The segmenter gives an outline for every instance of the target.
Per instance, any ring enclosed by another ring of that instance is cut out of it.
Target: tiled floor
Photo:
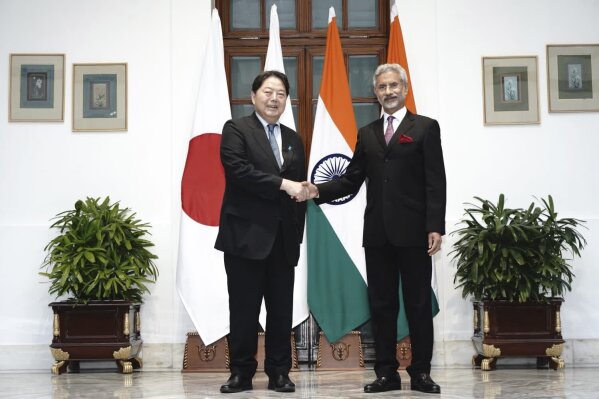
[[[122,399],[147,398],[206,398],[223,397],[231,399],[252,398],[385,398],[471,398],[482,399],[521,398],[599,398],[599,368],[566,368],[558,371],[529,369],[500,368],[494,371],[482,372],[477,369],[433,369],[432,377],[442,388],[441,396],[409,391],[409,378],[405,372],[401,373],[404,390],[378,394],[365,394],[362,387],[374,378],[373,370],[340,372],[304,370],[290,374],[298,389],[292,394],[279,394],[266,389],[267,379],[263,373],[256,374],[253,391],[224,395],[219,393],[219,387],[228,378],[228,374],[218,373],[182,373],[178,371],[144,371],[126,375],[104,371],[87,371],[76,374],[51,375],[49,371],[32,373],[12,372],[0,373],[0,398],[20,399],[24,398],[93,399],[111,398]]]

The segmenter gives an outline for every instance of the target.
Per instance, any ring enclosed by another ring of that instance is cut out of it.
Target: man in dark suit
[[[289,90],[289,83],[285,75],[277,71],[264,71],[253,82],[251,96],[255,112],[248,116],[227,121],[223,127],[220,151],[226,182],[220,217],[220,224],[215,248],[224,252],[229,297],[230,325],[229,343],[231,377],[219,390],[224,393],[238,392],[252,389],[252,380],[257,367],[256,355],[261,302],[264,297],[267,313],[265,336],[265,371],[269,378],[268,388],[280,392],[294,392],[295,386],[288,376],[291,365],[291,350],[290,337],[292,322],[294,267],[298,261],[300,244],[303,236],[305,203],[295,202],[306,198],[307,190],[300,182],[306,179],[304,146],[300,137],[295,131],[277,122],[284,111]]]
[[[446,182],[439,127],[435,120],[410,113],[404,106],[408,85],[406,73],[399,64],[383,64],[376,69],[373,80],[375,94],[384,111],[384,116],[360,129],[354,154],[344,174],[338,178],[317,186],[306,183],[310,190],[310,198],[317,197],[316,202],[323,203],[358,191],[365,180],[367,185],[367,202],[364,218],[363,245],[365,249],[369,301],[374,335],[376,356],[375,371],[378,379],[364,387],[366,393],[402,389],[396,357],[397,323],[399,308],[398,288],[400,274],[412,346],[412,363],[407,370],[411,378],[411,389],[431,393],[440,393],[440,387],[429,377],[433,346],[433,330],[431,296],[432,255],[439,251],[442,237],[445,233]]]

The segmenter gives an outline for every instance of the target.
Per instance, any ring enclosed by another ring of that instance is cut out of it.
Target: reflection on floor
[[[254,391],[224,395],[228,399],[255,398],[361,398],[366,397],[374,399],[387,398],[465,398],[488,399],[513,398],[599,398],[599,368],[568,368],[557,371],[548,370],[501,368],[494,371],[482,372],[478,369],[432,369],[432,377],[442,388],[442,395],[433,395],[410,391],[409,378],[405,372],[401,373],[404,390],[378,394],[364,394],[363,385],[369,383],[374,377],[373,370],[340,372],[304,370],[289,374],[298,387],[294,394],[280,394],[266,389],[267,379],[263,373],[258,373],[254,379]],[[114,372],[86,370],[78,374],[51,375],[49,371],[29,373],[17,372],[0,372],[0,398],[20,399],[25,398],[83,399],[88,398],[98,399],[105,398],[127,399],[142,398],[206,398],[223,397],[218,388],[229,377],[226,373],[182,373],[178,371],[143,371],[125,375]]]

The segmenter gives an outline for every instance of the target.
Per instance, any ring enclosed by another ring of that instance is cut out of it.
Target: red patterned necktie
[[[388,122],[384,137],[387,144],[389,144],[389,142],[394,133],[393,125],[392,121],[393,122],[394,117],[390,115],[387,120]]]

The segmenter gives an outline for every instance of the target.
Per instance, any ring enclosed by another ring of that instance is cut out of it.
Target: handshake
[[[280,189],[285,191],[290,197],[298,202],[301,202],[318,197],[319,193],[318,188],[313,184],[307,181],[301,182],[292,181],[292,180],[283,179]]]

